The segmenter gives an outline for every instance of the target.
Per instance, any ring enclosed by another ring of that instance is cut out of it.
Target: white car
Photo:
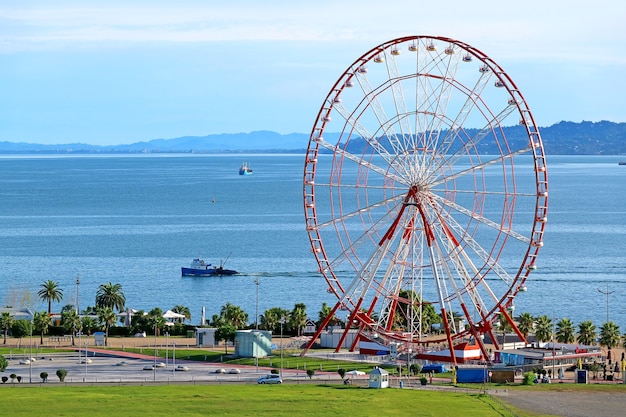
[[[257,381],[258,384],[282,384],[282,379],[280,375],[278,374],[268,374],[259,378]]]
[[[189,371],[189,368],[187,366],[179,365],[174,369],[177,371]]]

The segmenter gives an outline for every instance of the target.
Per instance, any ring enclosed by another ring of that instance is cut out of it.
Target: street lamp
[[[280,322],[281,328],[280,326],[281,331],[280,348],[280,372],[282,378],[283,370],[283,326],[285,319],[284,317],[281,317]]]
[[[256,288],[256,300],[255,319],[255,329],[258,330],[258,307],[259,301],[258,297],[259,291],[259,281],[258,276],[255,276],[254,281]]]
[[[31,318],[30,325],[30,348],[29,369],[29,383],[32,383],[32,358],[33,360],[32,353],[32,339],[33,333],[34,319],[34,315],[33,313],[30,309],[26,309],[29,314]]]
[[[609,291],[608,286],[608,282],[606,285],[606,291],[603,291],[598,288],[597,287],[597,291],[606,296],[606,323],[610,322],[609,321],[609,295],[613,293],[615,291]]]

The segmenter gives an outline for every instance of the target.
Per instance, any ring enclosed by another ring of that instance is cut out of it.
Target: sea
[[[181,304],[191,309],[191,324],[200,324],[203,311],[208,320],[227,303],[242,307],[253,324],[256,316],[273,307],[292,309],[296,303],[305,303],[309,318],[316,319],[323,303],[333,306],[336,301],[319,272],[305,229],[303,194],[304,155],[284,154],[234,154],[212,155],[178,154],[145,154],[137,155],[0,155],[0,305],[44,310],[48,307],[36,297],[43,281],[55,280],[63,290],[63,301],[52,306],[57,312],[66,304],[78,305],[81,310],[94,304],[98,285],[109,282],[122,284],[128,308],[148,311],[157,306],[165,311]],[[619,156],[548,156],[549,211],[543,247],[537,261],[538,268],[526,282],[527,291],[515,297],[516,313],[544,314],[556,320],[569,317],[575,324],[590,319],[598,327],[609,319],[626,332],[626,166],[618,166]],[[180,268],[195,258],[241,272],[237,276],[214,277],[182,277]],[[247,162],[254,171],[252,176],[237,175],[242,162]]]

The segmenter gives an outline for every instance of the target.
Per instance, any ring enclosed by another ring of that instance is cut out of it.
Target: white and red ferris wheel
[[[511,317],[515,295],[525,290],[524,281],[535,267],[547,219],[548,183],[545,158],[540,134],[527,104],[514,82],[498,64],[478,49],[457,40],[434,36],[407,36],[380,44],[359,57],[336,81],[320,108],[310,137],[304,171],[304,203],[307,233],[320,270],[337,301],[329,318],[344,310],[348,324],[336,348],[341,347],[350,329],[359,329],[350,350],[362,339],[409,345],[443,342],[450,346],[450,360],[456,363],[453,345],[463,340],[476,340],[485,358],[489,357],[481,339],[487,333],[495,343],[494,323],[506,319],[523,340]],[[428,326],[439,320],[442,330],[440,338],[425,337]]]

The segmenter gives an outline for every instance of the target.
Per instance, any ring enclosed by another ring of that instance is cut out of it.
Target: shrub
[[[4,372],[8,366],[8,362],[6,358],[2,355],[0,355],[0,372]]]
[[[420,364],[411,364],[410,367],[411,374],[416,375],[420,374],[422,367]]]
[[[14,373],[10,374],[11,383],[12,381],[13,383],[16,378],[18,376]]]
[[[7,382],[9,378],[6,376],[2,376],[2,378],[1,379],[3,384]]]
[[[342,380],[343,378],[344,380],[345,373],[346,375],[346,370],[342,368],[341,368],[337,371],[338,373]]]
[[[272,369],[271,369],[270,373],[273,374],[279,374],[279,370],[274,368]]]
[[[535,380],[535,373],[533,372],[526,372],[525,374],[524,372],[523,378],[522,385],[532,385],[534,380]]]
[[[56,371],[56,374],[60,381],[60,382],[64,382],[64,380],[67,374],[67,370],[63,369],[60,369]]]
[[[17,376],[16,378],[19,384],[20,382],[21,384],[22,377],[21,376]]]
[[[424,376],[423,375],[420,379],[421,386],[422,385],[427,385],[428,381],[428,379]]]
[[[306,373],[310,380],[311,378],[312,380],[312,376],[315,374],[315,370],[313,369],[307,369]]]
[[[48,373],[44,371],[40,373],[40,377],[42,380],[42,382],[46,382],[48,377]]]

